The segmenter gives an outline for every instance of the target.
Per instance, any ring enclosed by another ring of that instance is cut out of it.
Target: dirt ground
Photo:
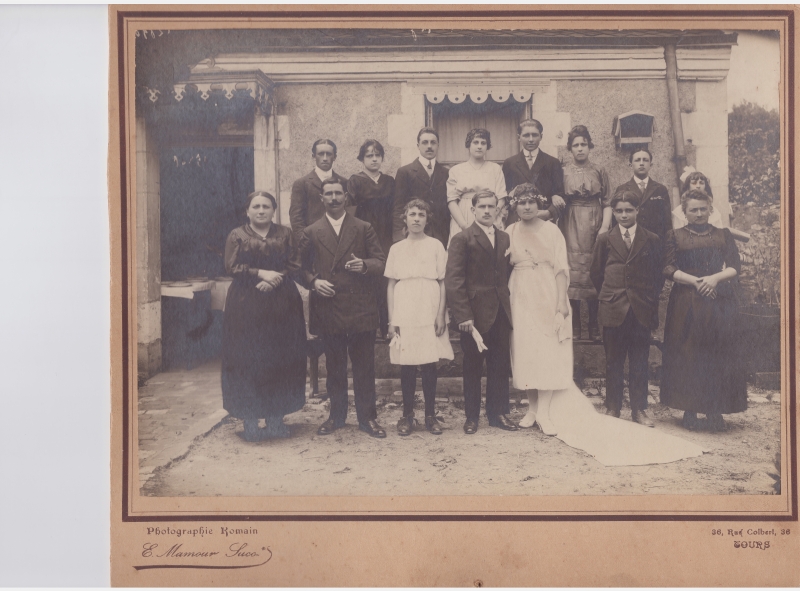
[[[358,430],[352,406],[347,426],[326,437],[318,436],[315,429],[328,417],[327,403],[312,399],[302,410],[286,417],[292,438],[249,444],[235,434],[243,429],[240,421],[229,417],[195,443],[184,457],[157,471],[142,488],[142,495],[153,496],[387,495],[489,495],[760,494],[774,494],[777,471],[774,461],[779,448],[780,418],[779,392],[750,389],[751,404],[748,412],[725,416],[730,430],[720,433],[686,431],[679,425],[682,413],[657,404],[651,405],[657,429],[693,441],[710,451],[702,456],[668,464],[626,467],[605,467],[590,456],[534,429],[507,432],[490,427],[483,416],[477,434],[468,437],[463,433],[464,407],[457,401],[436,404],[443,421],[444,434],[435,437],[422,428],[407,437],[398,436],[395,427],[402,410],[396,403],[380,404],[377,419],[387,431],[387,439],[377,440]],[[513,407],[512,418],[520,420],[525,407]],[[603,399],[595,395],[591,400],[599,408]],[[624,408],[622,418],[630,420],[630,409]]]

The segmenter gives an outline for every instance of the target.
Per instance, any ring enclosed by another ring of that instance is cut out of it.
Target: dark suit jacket
[[[292,188],[289,216],[292,229],[295,235],[295,239],[299,241],[300,235],[305,228],[325,216],[325,208],[321,198],[322,184],[314,169],[308,174],[295,181]],[[347,191],[347,179],[333,172],[332,177],[341,181],[343,190]]]
[[[310,311],[309,331],[313,334],[335,334],[374,331],[378,328],[378,310],[375,290],[379,288],[375,278],[383,275],[386,259],[382,251],[376,234],[371,225],[346,212],[338,239],[332,225],[325,216],[303,230],[298,248],[302,261],[301,277],[305,286],[311,290],[309,303]],[[333,283],[336,294],[333,298],[324,297],[313,291],[313,282],[318,278]],[[353,254],[364,261],[368,271],[364,274],[346,271],[344,267]]]
[[[521,151],[516,155],[505,160],[502,167],[506,182],[506,189],[509,194],[517,186],[524,183],[533,183],[549,200],[555,194],[564,195],[562,166],[559,160],[547,154],[540,150],[531,168],[529,168],[523,152]],[[510,212],[506,222],[506,226],[519,220],[516,212]],[[557,209],[551,203],[548,208],[553,219],[557,218],[558,214]]]
[[[429,177],[428,173],[419,160],[415,159],[412,163],[399,168],[395,178],[395,192],[393,214],[393,241],[397,242],[405,237],[403,231],[405,224],[403,217],[404,208],[409,201],[414,198],[419,198],[427,202],[432,207],[433,219],[425,228],[426,234],[440,240],[447,249],[450,229],[450,214],[447,205],[447,191],[448,169],[437,161],[434,167],[433,174]]]
[[[472,319],[479,332],[487,333],[494,323],[499,310],[502,305],[510,324],[511,320],[510,295],[508,281],[510,270],[509,257],[506,253],[510,245],[510,239],[507,233],[495,228],[495,249],[476,221],[473,224],[453,237],[449,246],[445,282],[447,303],[456,324]]]
[[[632,177],[629,181],[617,187],[614,193],[615,195],[625,190],[630,190],[643,197],[637,218],[637,225],[645,228],[654,233],[663,241],[667,232],[672,229],[671,203],[668,189],[663,185],[649,178],[644,196],[635,180]],[[612,227],[616,226],[616,220],[612,218]]]
[[[602,326],[615,327],[622,324],[631,307],[638,321],[652,330],[658,328],[658,298],[664,283],[662,242],[656,235],[637,223],[636,233],[630,251],[626,248],[619,225],[607,233],[599,235],[595,244],[590,274],[592,282],[598,292],[599,308],[598,321]]]

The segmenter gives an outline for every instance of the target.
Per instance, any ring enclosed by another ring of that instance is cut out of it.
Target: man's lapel
[[[313,169],[307,177],[308,182],[310,183],[316,192],[315,194],[321,199],[322,185],[320,180],[316,173]]]
[[[432,182],[432,176],[429,176],[426,169],[419,160],[420,159],[415,159],[412,165],[413,171],[418,181],[426,186],[430,186]],[[434,167],[434,175],[436,171],[436,167]]]
[[[491,260],[494,261],[494,256],[495,254],[494,249],[485,232],[479,227],[479,223],[475,221],[472,226],[473,235],[474,235],[477,241],[491,257]],[[497,241],[497,236],[495,238]]]
[[[338,245],[338,240],[334,230],[326,215],[323,216],[324,222],[321,227],[316,228],[316,236],[319,241],[331,254],[335,256]]]
[[[627,260],[630,261],[636,257],[643,247],[646,240],[646,237],[642,228],[638,227],[632,243],[629,255]]]
[[[531,171],[527,165],[527,161],[525,157],[524,152],[520,151],[514,158],[511,163],[512,167],[514,167],[519,175],[523,178],[530,179]]]
[[[449,174],[448,169],[437,161],[434,167],[433,175],[431,177],[429,181],[431,185],[435,184],[439,184],[442,179],[445,183]]]
[[[621,226],[617,225],[609,232],[608,241],[623,261],[627,261],[629,255],[629,251],[622,237]]]
[[[352,215],[346,213],[345,218],[340,229],[340,233],[337,247],[332,266],[332,270],[347,252],[355,239],[355,235],[357,231]]]

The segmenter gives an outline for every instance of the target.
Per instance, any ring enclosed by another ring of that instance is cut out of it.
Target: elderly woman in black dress
[[[283,416],[303,408],[305,401],[306,351],[306,334],[301,297],[290,275],[299,269],[300,264],[291,229],[271,222],[278,205],[270,193],[258,191],[248,195],[246,212],[250,222],[235,229],[228,236],[225,249],[226,272],[234,277],[226,299],[223,328],[222,384],[223,406],[232,416],[242,419],[244,423],[243,439],[252,442],[272,437],[289,437],[289,429],[283,422]],[[260,429],[258,422],[265,418],[265,428]]]
[[[732,283],[740,273],[740,257],[733,238],[728,228],[717,228],[708,223],[711,208],[709,194],[693,188],[682,195],[681,204],[688,223],[684,227],[667,232],[665,248],[665,276],[674,281],[668,305],[665,325],[661,393],[661,404],[684,411],[683,424],[687,429],[699,428],[697,413],[705,413],[710,430],[720,431],[726,428],[722,415],[746,411],[747,405],[746,377],[739,353],[740,339],[738,333],[738,307]]]
[[[354,216],[371,224],[376,233],[383,251],[387,256],[393,242],[392,235],[394,194],[395,178],[380,172],[386,154],[381,143],[373,139],[369,139],[362,144],[357,159],[363,164],[363,170],[351,176],[347,184],[347,192],[350,197],[351,203],[355,204]],[[377,279],[381,284],[377,290],[378,295],[380,328],[381,336],[386,336],[388,328],[388,309],[386,298],[388,281],[384,276]]]

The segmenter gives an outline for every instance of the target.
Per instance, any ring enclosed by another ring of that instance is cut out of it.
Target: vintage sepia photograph
[[[357,495],[773,495],[781,493],[781,197],[780,38],[778,30],[260,28],[245,30],[137,30],[135,34],[136,302],[136,413],[133,418],[140,495],[150,497]]]
[[[794,227],[794,12],[724,10],[454,9],[262,8],[245,11],[111,8],[111,197],[113,288],[112,574],[116,584],[532,585],[761,584],[794,581],[785,560],[798,550],[789,522],[797,520]],[[590,559],[583,568],[563,569],[565,548]],[[534,565],[524,548],[545,544]],[[694,560],[709,565],[700,571],[680,567]]]

